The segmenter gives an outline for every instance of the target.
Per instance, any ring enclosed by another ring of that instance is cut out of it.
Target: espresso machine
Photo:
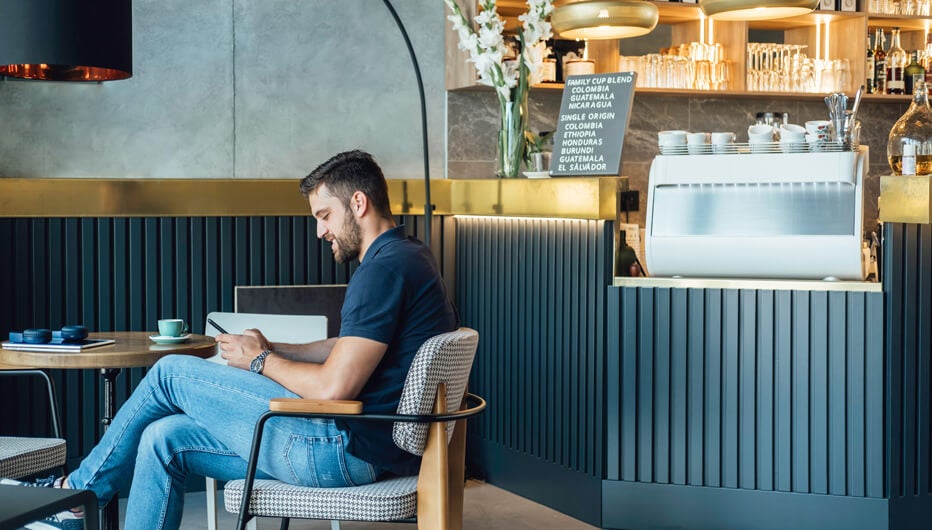
[[[749,152],[738,147],[731,153],[655,157],[650,170],[645,233],[646,266],[651,276],[677,276],[688,277],[864,280],[866,274],[862,253],[863,213],[863,185],[868,163],[868,147],[861,146],[852,150],[832,152]]]

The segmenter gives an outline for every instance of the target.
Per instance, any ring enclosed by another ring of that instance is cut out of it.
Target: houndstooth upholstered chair
[[[231,512],[239,511],[238,528],[245,529],[249,518],[256,516],[282,518],[282,528],[287,529],[290,518],[329,519],[337,529],[339,520],[374,521],[393,521],[410,519],[416,516],[419,528],[437,530],[459,530],[462,525],[466,418],[479,413],[486,407],[484,399],[464,392],[478,344],[478,333],[466,327],[456,331],[436,336],[426,341],[418,351],[407,376],[397,414],[362,414],[362,403],[357,401],[330,402],[317,400],[283,399],[272,400],[269,411],[258,420],[246,479],[228,482],[224,490],[225,508]],[[316,488],[296,486],[273,480],[254,480],[263,427],[267,420],[275,416],[298,415],[332,418],[351,413],[358,419],[394,422],[393,438],[397,447],[423,458],[418,476],[394,477],[364,486],[341,488]]]
[[[0,370],[0,376],[33,376],[43,378],[46,384],[48,395],[52,430],[54,438],[10,437],[6,436],[0,436],[0,477],[16,479],[32,476],[51,469],[60,468],[64,465],[66,457],[66,445],[65,440],[61,439],[60,429],[53,383],[46,373],[40,370],[8,369],[5,364]]]

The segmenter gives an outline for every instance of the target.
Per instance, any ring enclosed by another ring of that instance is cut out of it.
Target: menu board
[[[621,158],[624,135],[629,122],[635,87],[636,72],[621,72],[618,73],[569,76],[565,83],[554,143],[550,172],[552,176],[587,176],[620,175]]]

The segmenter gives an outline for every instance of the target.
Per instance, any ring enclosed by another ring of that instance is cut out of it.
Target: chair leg
[[[442,530],[448,530],[449,504],[449,467],[446,423],[442,422],[430,423],[426,446],[423,455],[417,485],[417,521],[419,529]],[[438,386],[433,413],[440,414],[446,412],[446,386],[442,383]]]
[[[258,518],[257,517],[253,517],[247,522],[246,526],[247,530],[257,530],[257,522]]]
[[[449,447],[449,471],[448,480],[449,502],[449,530],[461,530],[463,518],[465,469],[466,429],[466,420],[464,419],[456,422],[452,438]]]
[[[217,494],[218,484],[216,479],[207,477],[205,479],[206,500],[207,526],[208,530],[219,530],[217,499]]]
[[[289,528],[290,522],[290,518],[281,518],[280,530],[288,530]]]
[[[331,520],[331,530],[340,530],[340,521],[336,520]]]

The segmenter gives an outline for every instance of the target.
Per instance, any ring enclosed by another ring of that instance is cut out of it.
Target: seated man
[[[60,486],[92,490],[104,504],[131,481],[125,526],[128,530],[178,528],[182,517],[185,477],[191,473],[228,480],[244,477],[255,423],[273,397],[362,400],[366,412],[395,412],[408,370],[420,345],[431,337],[457,328],[457,317],[429,249],[414,239],[405,237],[403,227],[395,225],[389,206],[387,185],[380,168],[368,153],[353,151],[336,155],[302,179],[300,187],[317,221],[317,237],[328,241],[337,262],[359,259],[360,264],[349,282],[341,315],[340,337],[303,345],[269,343],[257,329],[241,335],[220,334],[216,337],[228,367],[189,356],[169,356],[156,363],[118,412],[100,442]],[[391,439],[391,424],[295,418],[273,418],[264,437],[257,478],[270,477],[293,484],[320,487],[342,487],[372,483],[380,473],[417,474],[418,458],[397,448]]]

